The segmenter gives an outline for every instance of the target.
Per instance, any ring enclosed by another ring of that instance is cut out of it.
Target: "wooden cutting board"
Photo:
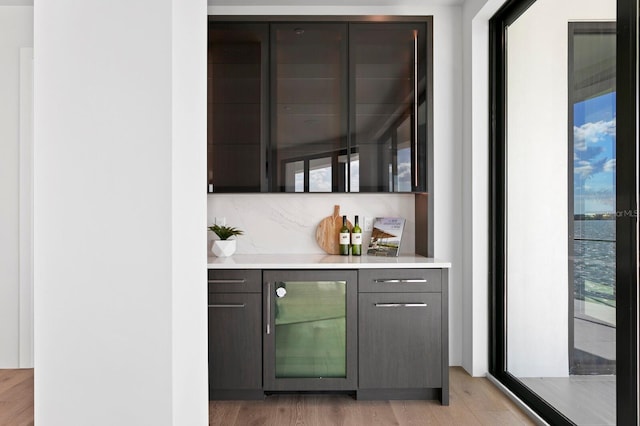
[[[342,216],[340,213],[340,206],[335,204],[333,215],[325,218],[321,220],[316,229],[316,239],[320,247],[329,254],[339,254],[339,232],[342,227]],[[347,221],[347,225],[349,229],[352,229],[352,225],[350,221]]]

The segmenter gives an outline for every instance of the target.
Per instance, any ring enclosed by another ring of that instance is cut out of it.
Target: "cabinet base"
[[[449,405],[449,398],[448,391],[446,391],[441,388],[419,388],[415,389],[361,389],[356,392],[356,399],[361,400],[439,400],[442,405]]]
[[[265,397],[264,391],[262,389],[256,390],[228,390],[210,389],[209,394],[209,400],[263,400]]]

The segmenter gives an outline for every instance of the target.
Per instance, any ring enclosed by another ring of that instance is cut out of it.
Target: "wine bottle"
[[[354,225],[352,229],[351,238],[351,246],[352,244],[351,251],[353,256],[360,256],[362,247],[362,231],[359,225],[359,218],[356,214]]]
[[[350,233],[349,229],[347,225],[347,217],[346,214],[343,218],[343,224],[340,230],[339,237],[339,251],[340,255],[349,255],[350,237]]]

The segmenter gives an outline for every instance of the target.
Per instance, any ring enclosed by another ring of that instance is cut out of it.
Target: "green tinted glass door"
[[[320,391],[343,390],[356,390],[357,324],[357,275],[356,271],[288,270],[284,271],[263,271],[265,297],[264,376],[264,390]]]
[[[276,378],[313,378],[332,377],[345,378],[346,371],[346,281],[331,281],[301,282],[276,282],[275,317],[276,351],[275,360]]]

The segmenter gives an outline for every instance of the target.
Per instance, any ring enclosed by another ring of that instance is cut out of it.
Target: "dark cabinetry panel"
[[[362,269],[359,274],[359,292],[440,292],[442,287],[442,270],[438,269]]]
[[[299,22],[295,23],[271,23],[271,107],[272,115],[271,148],[272,162],[274,166],[272,192],[344,192],[346,188],[347,120],[347,23],[325,23]]]
[[[262,275],[261,270],[210,270],[208,273],[208,289],[209,293],[262,293]]]
[[[211,21],[209,28],[208,162],[210,190],[217,192],[424,192],[427,188],[427,157],[432,111],[432,61],[431,18],[423,18],[411,20],[395,17],[399,22],[365,22],[367,17],[316,21],[285,22],[270,16],[271,22],[243,22]]]
[[[444,269],[363,269],[351,270],[209,270],[209,378],[211,399],[248,399],[263,398],[265,392],[290,391],[356,391],[358,399],[440,399],[443,405],[448,405],[448,271]]]
[[[409,192],[426,191],[426,150],[427,54],[426,23],[355,23],[350,26],[350,108],[351,128],[350,151],[352,164],[357,163],[357,175],[351,172],[352,192]]]
[[[359,315],[360,329],[359,352],[366,355],[359,358],[359,389],[422,388],[438,388],[442,385],[441,350],[442,343],[441,328],[441,295],[437,293],[368,293],[359,295]]]
[[[358,399],[428,399],[439,398],[443,405],[448,405],[449,382],[448,371],[448,271],[439,269],[369,269],[359,271],[358,315],[359,319],[359,378]]]
[[[209,383],[211,399],[262,398],[262,335],[261,331],[262,315],[262,294],[260,290],[260,279],[254,275],[261,275],[260,271],[209,271],[208,317],[209,349]]]
[[[261,295],[257,293],[230,293],[209,294],[209,375],[214,379],[210,381],[210,390],[249,390],[262,388],[261,371],[262,371],[261,338],[260,326],[261,320]]]
[[[209,192],[259,192],[266,188],[265,149],[267,127],[268,59],[268,24],[264,23],[231,23],[209,22],[208,84],[208,138],[207,151]]]

